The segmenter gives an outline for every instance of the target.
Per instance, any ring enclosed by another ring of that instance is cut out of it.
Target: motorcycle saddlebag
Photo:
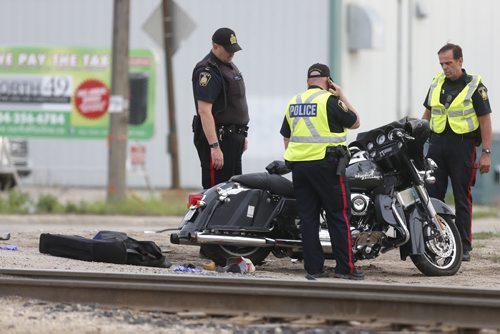
[[[219,204],[207,225],[208,228],[216,228],[222,230],[243,230],[259,232],[267,231],[271,228],[272,220],[275,215],[274,211],[277,210],[278,200],[273,198],[267,191],[259,189],[249,189],[249,190],[230,195],[227,200]]]

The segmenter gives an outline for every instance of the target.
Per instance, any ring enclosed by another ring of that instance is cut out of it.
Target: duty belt
[[[223,138],[230,135],[237,134],[244,135],[246,138],[248,131],[248,126],[242,125],[228,124],[230,125],[218,125],[217,127],[217,131],[219,138],[219,140],[223,140]]]
[[[343,146],[330,146],[326,148],[326,153],[328,154],[332,154],[338,156],[345,156],[350,157],[350,153],[347,147]]]

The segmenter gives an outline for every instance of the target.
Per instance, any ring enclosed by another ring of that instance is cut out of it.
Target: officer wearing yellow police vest
[[[321,64],[314,64],[308,70],[308,90],[294,96],[287,105],[281,132],[284,138],[285,150],[284,158],[291,166],[298,213],[302,223],[302,240],[306,278],[313,279],[329,276],[324,267],[324,255],[319,238],[320,210],[325,210],[336,266],[334,276],[347,279],[364,279],[363,273],[355,269],[353,262],[349,220],[350,214],[350,192],[344,176],[345,166],[348,160],[348,152],[346,146],[346,128],[359,128],[359,117],[348,101],[341,88],[331,80],[328,66]]]
[[[435,173],[436,183],[432,185],[427,185],[429,195],[444,201],[445,196],[448,185],[448,178],[450,178],[455,202],[456,224],[460,232],[463,245],[463,261],[470,261],[470,252],[472,248],[472,233],[471,229],[472,213],[472,203],[471,188],[474,184],[476,172],[479,167],[480,174],[489,172],[491,163],[491,110],[486,87],[482,84],[480,75],[470,75],[462,68],[463,56],[461,47],[455,44],[447,43],[438,52],[439,61],[443,70],[434,77],[424,103],[425,109],[423,118],[429,120],[432,132],[427,156],[437,162],[438,168]],[[476,147],[482,143],[482,149],[481,155],[476,165]]]

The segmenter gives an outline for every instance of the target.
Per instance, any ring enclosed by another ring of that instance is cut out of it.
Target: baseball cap
[[[323,64],[318,63],[314,63],[316,64],[311,65],[308,70],[308,78],[323,77],[329,77],[331,80],[330,74],[330,70],[328,66]]]
[[[242,50],[240,46],[237,42],[236,34],[235,33],[232,29],[226,28],[218,28],[220,29],[216,30],[212,37],[212,41],[217,44],[222,45],[227,52],[233,53]]]

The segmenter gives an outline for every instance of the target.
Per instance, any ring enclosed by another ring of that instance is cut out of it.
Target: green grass
[[[486,240],[491,239],[500,238],[500,232],[476,232],[478,233],[473,233],[473,240]]]
[[[133,192],[129,192],[126,199],[122,202],[114,203],[108,203],[105,201],[87,201],[83,200],[78,202],[60,202],[57,197],[51,194],[45,194],[39,195],[37,199],[32,198],[26,193],[16,191],[12,191],[0,193],[0,214],[15,214],[44,213],[69,214],[92,214],[111,215],[115,214],[130,215],[154,215],[158,216],[167,215],[172,215],[176,216],[183,215],[186,211],[186,204],[188,195],[192,190],[181,189],[179,190],[170,190],[162,192],[160,196],[145,198],[140,196]],[[498,217],[500,212],[494,207],[478,206],[473,208],[473,219],[491,217]]]
[[[473,210],[472,217],[475,219],[485,218],[498,217],[499,214],[497,209],[488,207],[484,208],[479,209],[481,210],[474,210],[474,207]]]
[[[29,195],[24,193],[16,192],[8,192],[6,196],[0,196],[0,212],[4,212],[16,214],[25,213],[29,206],[30,200]]]
[[[69,201],[62,203],[53,194],[42,194],[36,199],[30,198],[28,194],[15,191],[0,194],[0,213],[7,214],[27,214],[31,213],[46,214],[89,214],[112,215],[147,215],[160,216],[171,215],[175,216],[182,215],[186,212],[187,195],[192,191],[186,190],[171,190],[162,193],[159,198],[144,198],[132,192],[128,194],[125,201],[109,203],[105,201],[81,201],[77,203]]]
[[[472,215],[474,219],[497,217],[499,216],[499,211],[495,206],[481,205],[477,205],[473,207],[473,210]],[[455,205],[454,201],[454,197],[452,192],[447,192],[446,196],[445,197],[445,203],[451,207],[453,210]]]

